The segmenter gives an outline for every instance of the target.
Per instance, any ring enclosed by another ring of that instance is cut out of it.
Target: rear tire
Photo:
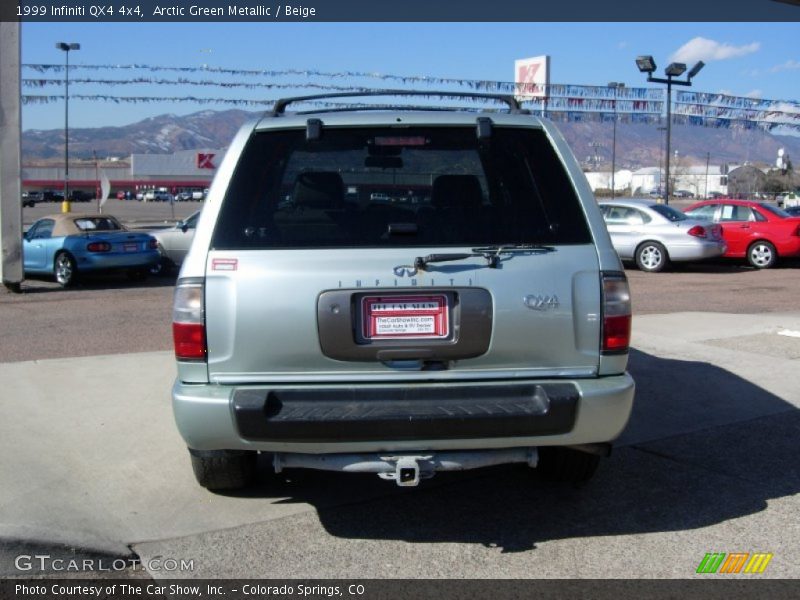
[[[669,262],[668,254],[664,246],[657,242],[650,241],[642,243],[637,249],[635,256],[637,267],[644,272],[658,272],[662,271],[668,266]]]
[[[189,449],[193,471],[198,483],[202,486],[212,491],[241,489],[252,483],[255,478],[257,458],[257,452],[251,451],[220,450],[206,451],[200,451]]]
[[[747,260],[750,265],[758,269],[765,269],[774,266],[777,260],[777,252],[773,244],[763,240],[752,243],[747,252]]]
[[[72,286],[75,282],[77,278],[77,267],[75,261],[69,253],[61,251],[57,254],[54,260],[54,276],[57,283],[65,288]]]
[[[134,268],[127,271],[127,276],[130,281],[135,282],[143,282],[148,278],[149,274],[149,269],[145,268]]]
[[[162,256],[159,261],[150,267],[149,270],[150,275],[159,276],[167,276],[171,275],[175,267],[174,263],[169,259],[164,256]]]
[[[539,460],[535,470],[539,477],[547,481],[556,482],[582,483],[588,481],[594,474],[600,462],[600,456],[579,451],[570,448],[545,446],[538,448]]]

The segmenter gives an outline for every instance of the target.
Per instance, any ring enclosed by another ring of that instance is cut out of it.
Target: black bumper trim
[[[406,440],[499,438],[562,434],[571,431],[574,426],[579,396],[577,388],[569,383],[521,383],[496,385],[430,385],[395,387],[387,386],[375,387],[353,386],[300,389],[242,389],[235,391],[233,398],[234,418],[240,435],[245,439],[257,441],[316,442],[402,441]]]

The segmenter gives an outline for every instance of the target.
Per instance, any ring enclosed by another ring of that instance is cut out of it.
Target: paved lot
[[[523,468],[496,468],[461,474],[442,474],[415,490],[401,490],[373,477],[295,472],[277,478],[263,471],[259,486],[245,494],[213,495],[195,485],[186,452],[172,422],[168,393],[174,373],[169,336],[171,279],[134,286],[121,279],[92,281],[75,290],[63,291],[46,281],[26,282],[23,295],[0,294],[0,453],[0,575],[15,574],[12,557],[22,551],[59,552],[80,556],[140,556],[194,560],[195,570],[179,572],[149,571],[152,577],[515,577],[691,577],[706,552],[771,552],[775,555],[763,577],[800,578],[800,468],[797,457],[800,422],[800,345],[799,278],[794,267],[759,272],[730,266],[708,265],[655,276],[629,271],[637,314],[630,367],[638,386],[634,414],[614,453],[590,483],[580,488],[539,483]]]
[[[772,356],[740,340],[762,339],[762,347],[772,347],[783,330],[800,331],[800,313],[778,313],[751,318],[745,331],[734,327],[740,316],[687,313],[639,317],[631,369],[639,384],[634,416],[613,457],[604,463],[594,481],[582,488],[546,485],[532,480],[524,469],[503,468],[440,476],[416,490],[401,490],[375,478],[295,472],[286,477],[262,476],[261,485],[247,494],[213,495],[195,486],[184,449],[172,423],[167,394],[174,371],[169,352],[0,364],[5,397],[20,400],[0,404],[0,437],[4,459],[0,465],[0,538],[62,543],[124,555],[132,548],[144,561],[157,556],[194,559],[195,569],[180,576],[347,577],[689,577],[706,551],[767,551],[776,554],[765,577],[798,577],[800,471],[796,459],[800,417],[796,359]],[[155,577],[177,575],[153,571]]]

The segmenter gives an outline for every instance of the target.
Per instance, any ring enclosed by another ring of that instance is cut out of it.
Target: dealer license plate
[[[410,296],[390,296],[386,297],[370,296],[362,298],[363,334],[365,339],[435,339],[446,338],[449,334],[449,315],[447,297],[443,295],[426,295]]]

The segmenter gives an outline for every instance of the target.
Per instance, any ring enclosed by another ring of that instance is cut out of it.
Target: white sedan
[[[151,274],[168,274],[179,268],[190,248],[201,211],[197,211],[182,221],[178,222],[175,226],[165,229],[149,231],[148,233],[157,240],[161,259],[159,263],[151,268]]]

